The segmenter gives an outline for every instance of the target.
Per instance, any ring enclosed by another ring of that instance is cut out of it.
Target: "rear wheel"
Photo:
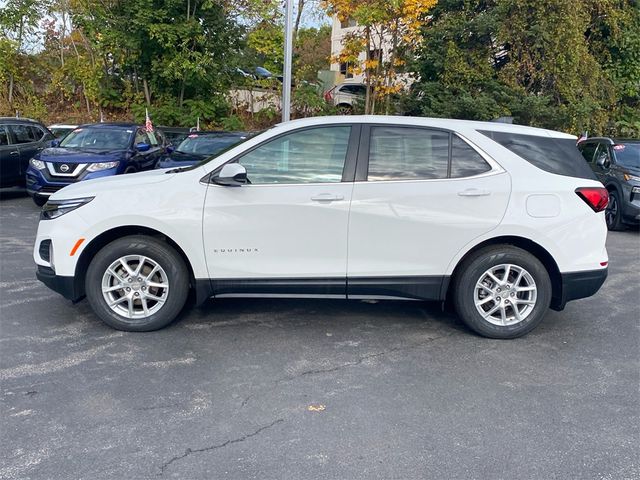
[[[353,106],[348,104],[340,104],[337,106],[338,114],[343,115],[351,115],[353,112]]]
[[[622,216],[620,200],[618,193],[615,191],[609,191],[609,201],[605,211],[605,217],[608,230],[617,231],[625,229],[622,222]]]
[[[504,339],[520,337],[531,331],[542,321],[551,301],[551,283],[547,270],[537,258],[522,249],[507,245],[487,247],[478,251],[465,261],[456,277],[454,285],[454,302],[456,310],[466,325],[477,333],[486,337]]]
[[[189,276],[187,268],[181,256],[167,244],[154,238],[140,235],[121,238],[109,244],[99,251],[89,265],[85,282],[85,286],[87,297],[95,313],[106,323],[116,329],[130,331],[150,331],[159,329],[172,322],[183,308],[187,298],[189,285]]]

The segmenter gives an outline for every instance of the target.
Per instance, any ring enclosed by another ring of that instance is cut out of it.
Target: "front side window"
[[[611,164],[610,152],[607,144],[600,143],[597,147],[596,152],[594,157],[597,163],[601,163],[599,164],[606,168],[609,168]]]
[[[240,158],[238,162],[246,168],[248,178],[252,184],[296,184],[319,183],[341,183],[351,130],[351,126],[334,126],[307,129],[290,133],[264,143]]]
[[[371,127],[368,176],[367,181],[410,180],[447,178],[449,157],[449,133],[440,131],[421,128],[399,127]]]
[[[124,150],[128,148],[131,135],[131,130],[108,128],[99,128],[83,127],[78,128],[71,132],[61,141],[60,146],[66,148],[70,148],[92,150],[102,151],[115,150]]]
[[[136,132],[135,142],[134,142],[136,145],[140,143],[143,143],[151,145],[151,141],[146,131],[142,129],[138,129]]]

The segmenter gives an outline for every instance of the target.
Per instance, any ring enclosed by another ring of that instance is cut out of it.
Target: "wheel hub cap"
[[[102,279],[102,289],[103,297],[109,308],[119,315],[129,319],[143,319],[159,311],[166,302],[169,290],[169,284],[167,275],[163,268],[153,259],[140,255],[128,255],[119,258],[106,269]]]
[[[477,310],[486,321],[499,326],[509,326],[523,321],[530,315],[535,306],[537,297],[537,289],[534,279],[526,269],[514,264],[502,264],[490,268],[481,275],[474,290],[474,302]]]

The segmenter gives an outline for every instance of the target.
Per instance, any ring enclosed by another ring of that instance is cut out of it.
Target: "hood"
[[[94,196],[104,193],[111,194],[116,190],[138,189],[143,188],[148,185],[164,182],[174,178],[175,174],[169,173],[165,170],[152,170],[131,174],[110,176],[87,180],[71,184],[55,193],[50,197],[54,200]]]
[[[115,161],[124,159],[127,154],[126,150],[100,152],[76,149],[58,147],[53,148],[48,148],[43,150],[34,157],[39,160],[50,162],[65,163],[94,163]]]

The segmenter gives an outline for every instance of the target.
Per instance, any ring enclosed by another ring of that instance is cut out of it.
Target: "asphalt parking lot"
[[[550,312],[542,325],[529,336],[511,341],[488,340],[469,333],[452,314],[441,312],[439,305],[414,302],[367,303],[323,300],[218,300],[186,313],[179,322],[162,331],[140,334],[121,333],[104,326],[93,316],[86,301],[74,306],[36,281],[31,253],[39,212],[28,197],[11,195],[0,198],[0,350],[1,414],[0,479],[144,479],[148,478],[229,479],[463,479],[640,479],[639,318],[640,236],[637,230],[609,234],[610,276],[598,296],[569,304],[564,312]]]

